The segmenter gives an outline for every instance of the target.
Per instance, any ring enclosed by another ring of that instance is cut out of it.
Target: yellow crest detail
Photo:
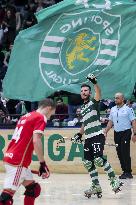
[[[89,35],[86,33],[81,33],[73,40],[71,39],[70,45],[66,52],[66,59],[69,70],[71,70],[75,67],[74,66],[73,64],[75,60],[81,60],[79,61],[89,62],[90,59],[85,57],[85,51],[83,50],[89,50],[94,51],[96,49],[95,46],[91,47],[91,43],[96,40],[96,37],[94,36],[87,40],[85,38]],[[72,44],[74,44],[74,48],[69,52],[68,51]]]

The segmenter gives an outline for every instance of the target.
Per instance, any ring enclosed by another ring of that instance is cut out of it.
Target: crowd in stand
[[[8,63],[9,61],[10,55],[15,38],[19,31],[30,27],[37,23],[37,21],[34,14],[42,9],[52,5],[62,0],[22,0],[24,1],[16,0],[0,0],[0,91],[2,88],[2,81],[4,77],[8,67]]]
[[[36,102],[31,102],[15,100],[11,100],[3,98],[2,93],[2,81],[5,75],[8,68],[8,64],[11,52],[16,35],[22,30],[30,27],[37,23],[37,21],[34,14],[42,9],[52,5],[61,1],[62,0],[22,0],[24,1],[16,0],[0,0],[0,124],[4,123],[5,124],[15,124],[19,116],[31,111],[37,109],[38,103]],[[80,95],[76,95],[71,93],[62,92],[62,93],[58,92],[52,96],[56,100],[57,104],[56,115],[51,119],[54,126],[66,125],[71,126],[79,125],[81,121],[80,112],[80,108],[82,101]],[[100,104],[100,109],[106,113],[101,119],[102,123],[104,123],[108,121],[109,112],[112,106],[114,106],[114,102],[110,100],[102,100]],[[130,106],[134,109],[136,109],[136,103],[132,102],[133,101],[128,101],[128,106]],[[63,102],[63,96],[67,97],[67,102]],[[136,98],[136,87],[135,85],[134,94]]]
[[[54,93],[54,95],[49,97],[53,97],[56,102],[56,108],[55,115],[51,117],[50,121],[48,121],[48,126],[61,127],[70,126],[81,126],[82,121],[81,114],[81,108],[82,100],[79,100],[80,96],[79,94],[75,94],[67,93],[62,91],[60,92]],[[38,105],[38,102],[19,101],[15,100],[6,99],[1,96],[0,99],[0,127],[5,128],[14,127],[20,116],[37,109]],[[109,112],[110,114],[110,110],[114,105],[115,107],[115,102],[112,100],[106,99],[100,101],[100,108],[101,114],[100,119],[103,126],[104,128],[108,122]],[[131,100],[126,100],[126,104],[136,112],[136,103]],[[74,101],[71,100],[71,95],[74,96]]]
[[[4,122],[5,123],[14,123],[12,122],[16,120],[16,117],[13,118],[9,117],[4,117],[5,114],[8,115],[14,114],[21,115],[27,112],[29,112],[36,109],[37,107],[37,103],[25,102],[21,101],[4,99],[2,96],[2,82],[5,76],[6,72],[8,68],[8,64],[11,52],[15,38],[19,32],[20,31],[24,29],[26,29],[32,26],[37,23],[37,21],[34,14],[42,9],[57,3],[61,1],[62,0],[22,0],[24,1],[16,0],[0,0],[0,94],[1,92],[0,101],[0,112],[1,116],[0,123]]]

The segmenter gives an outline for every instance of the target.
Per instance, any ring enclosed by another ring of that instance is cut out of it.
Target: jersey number
[[[23,126],[19,127],[21,128],[16,127],[13,135],[12,138],[13,140],[14,138],[15,142],[16,144],[20,138],[21,133],[23,128]]]

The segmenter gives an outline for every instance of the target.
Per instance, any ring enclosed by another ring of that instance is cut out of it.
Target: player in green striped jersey
[[[85,138],[84,149],[84,165],[85,167],[88,171],[90,175],[92,180],[92,184],[89,190],[85,191],[85,196],[89,197],[93,194],[95,194],[99,197],[101,197],[102,190],[100,184],[99,185],[98,173],[96,167],[103,167],[105,172],[106,172],[110,180],[110,183],[112,187],[112,190],[116,193],[122,189],[119,188],[123,185],[122,184],[115,176],[115,174],[111,166],[107,160],[103,155],[105,141],[105,137],[101,125],[100,120],[99,103],[101,96],[101,91],[96,78],[93,74],[89,74],[87,78],[92,84],[93,82],[95,94],[93,99],[91,96],[91,87],[87,84],[83,84],[81,87],[81,98],[82,98],[84,102],[81,108],[82,122],[83,123],[79,133],[76,134],[72,139],[73,142],[82,142],[82,135],[84,134]]]

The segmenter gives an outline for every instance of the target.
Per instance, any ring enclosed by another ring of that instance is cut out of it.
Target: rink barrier
[[[83,158],[83,145],[81,144],[75,144],[70,141],[72,140],[66,140],[65,143],[61,143],[59,147],[57,149],[57,142],[60,138],[64,137],[70,139],[73,135],[79,131],[79,129],[77,128],[61,128],[55,129],[57,128],[53,129],[47,129],[45,130],[45,134],[42,140],[44,151],[45,158],[48,165],[51,171],[51,172],[58,173],[87,173],[84,167],[82,162]],[[2,161],[4,154],[4,152],[6,148],[12,137],[12,135],[14,130],[10,129],[8,130],[0,130],[0,171],[4,171],[3,161]],[[105,155],[106,155],[113,168],[114,168],[117,174],[120,174],[121,172],[120,164],[116,153],[116,148],[114,147],[105,146],[104,156]],[[133,173],[135,173],[136,175],[136,146],[135,144],[131,144],[131,149],[132,167]],[[31,166],[32,169],[37,170],[38,170],[39,163],[37,158],[35,154],[33,154]],[[114,143],[113,138],[113,130],[111,130],[108,135],[107,140],[108,143]],[[102,168],[98,168],[100,173],[104,173]]]

